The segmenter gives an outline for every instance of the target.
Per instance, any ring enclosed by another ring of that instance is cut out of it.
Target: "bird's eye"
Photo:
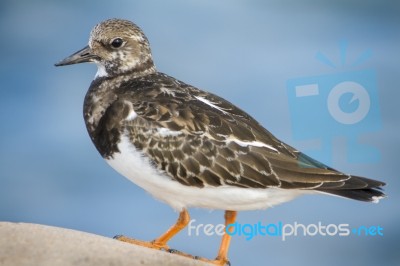
[[[111,46],[114,48],[120,48],[122,46],[123,42],[124,41],[120,38],[116,38],[111,41]]]

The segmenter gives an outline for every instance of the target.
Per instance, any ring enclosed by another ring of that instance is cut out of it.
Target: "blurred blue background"
[[[152,240],[175,222],[177,215],[170,207],[153,199],[145,192],[118,174],[103,161],[88,137],[82,116],[83,97],[96,71],[95,65],[85,64],[55,69],[53,64],[86,45],[91,27],[105,19],[115,17],[132,20],[144,30],[151,42],[154,59],[159,70],[198,87],[220,95],[246,110],[280,139],[300,149],[308,147],[310,143],[294,140],[286,86],[287,81],[294,78],[330,74],[332,69],[314,58],[318,51],[334,59],[340,58],[338,44],[342,40],[348,40],[350,61],[369,48],[373,53],[372,57],[354,70],[375,69],[380,109],[381,129],[361,136],[363,142],[379,150],[380,160],[372,163],[350,163],[345,160],[346,144],[340,136],[332,143],[334,152],[332,166],[346,172],[378,179],[388,183],[386,190],[389,197],[378,204],[370,204],[323,196],[307,196],[265,211],[240,212],[238,218],[239,223],[274,223],[280,221],[284,223],[347,223],[353,226],[369,226],[378,225],[384,228],[384,236],[318,237],[294,237],[284,241],[271,237],[256,237],[249,241],[242,237],[234,237],[229,256],[233,265],[400,265],[400,231],[397,227],[400,223],[400,200],[398,171],[400,140],[400,121],[398,112],[400,61],[400,3],[396,1],[226,1],[201,0],[197,1],[1,1],[0,6],[0,80],[1,84],[0,111],[1,130],[0,147],[0,221],[40,223],[85,231],[106,236],[122,234],[145,240]],[[219,246],[219,236],[190,236],[184,231],[170,242],[173,248],[213,259]],[[223,223],[223,212],[193,209],[190,215],[199,223]]]

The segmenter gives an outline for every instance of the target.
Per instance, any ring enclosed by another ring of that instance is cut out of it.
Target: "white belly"
[[[117,145],[121,153],[115,153],[112,159],[107,160],[108,164],[121,174],[151,194],[156,198],[168,204],[173,208],[179,211],[183,208],[194,207],[228,210],[248,210],[263,209],[291,200],[297,196],[307,193],[303,190],[290,190],[277,188],[259,189],[243,188],[227,186],[213,187],[210,186],[201,188],[186,186],[174,181],[164,173],[154,168],[146,157],[131,144],[127,136],[121,136],[121,142]]]

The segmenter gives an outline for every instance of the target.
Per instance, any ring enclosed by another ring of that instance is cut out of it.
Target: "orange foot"
[[[167,242],[187,225],[190,219],[189,215],[186,209],[183,209],[180,213],[179,217],[176,223],[171,227],[162,235],[158,238],[150,242],[142,241],[130,238],[123,236],[115,236],[114,239],[133,244],[146,247],[155,249],[168,251],[169,249],[169,245],[168,247]]]
[[[202,261],[215,265],[220,266],[224,266],[226,265],[231,266],[230,262],[228,262],[230,261],[226,259],[220,260],[218,259],[212,260],[201,258],[198,259],[201,261]]]
[[[116,235],[118,236],[114,236],[114,239],[124,242],[128,243],[145,247],[154,249],[167,251],[169,250],[169,246],[165,244],[159,243],[155,242],[157,241],[152,241],[150,242],[138,240],[121,235]]]

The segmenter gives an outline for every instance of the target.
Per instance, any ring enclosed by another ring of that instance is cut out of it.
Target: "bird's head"
[[[148,40],[140,28],[133,23],[127,20],[117,19],[109,19],[96,25],[91,32],[88,45],[79,51],[55,64],[57,66],[61,66],[86,62],[93,62],[97,64],[98,70],[96,77],[111,77],[126,73],[134,73],[139,75],[153,73],[155,69]]]

